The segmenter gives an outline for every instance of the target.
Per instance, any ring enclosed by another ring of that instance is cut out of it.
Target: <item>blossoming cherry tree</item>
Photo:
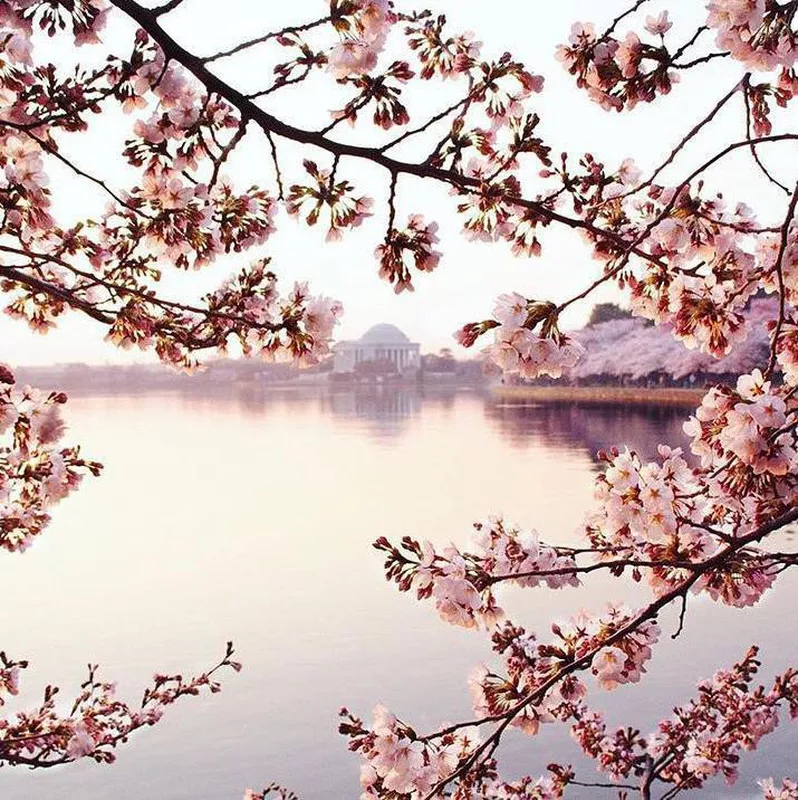
[[[262,255],[200,299],[172,298],[159,287],[163,269],[199,270],[223,256],[267,247],[281,208],[334,242],[375,216],[384,224],[374,238],[378,273],[399,294],[445,263],[417,181],[436,181],[447,188],[466,237],[529,258],[542,253],[547,228],[566,228],[582,237],[594,260],[582,291],[563,302],[506,293],[480,321],[465,323],[455,336],[467,348],[483,341],[485,358],[505,376],[557,378],[577,365],[583,349],[560,328],[562,313],[606,284],[620,289],[634,314],[664,327],[686,347],[722,358],[747,336],[751,301],[759,292],[773,295],[767,359],[731,384],[713,386],[685,425],[690,453],[663,444],[655,461],[608,445],[579,548],[561,546],[498,518],[476,524],[471,545],[438,550],[422,538],[377,539],[389,581],[432,606],[444,622],[485,633],[495,666],[481,667],[470,677],[473,717],[423,733],[381,705],[368,721],[344,708],[339,728],[361,760],[362,800],[540,799],[614,788],[624,796],[671,798],[721,775],[733,782],[741,751],[755,748],[785,714],[798,717],[798,673],[790,668],[764,686],[754,685],[760,664],[756,647],[717,672],[646,735],[631,728],[611,729],[593,703],[594,694],[640,681],[661,638],[660,614],[674,606],[686,626],[692,596],[739,608],[757,604],[798,560],[779,533],[797,520],[798,338],[798,179],[788,153],[798,137],[785,113],[798,90],[795,0],[714,0],[669,10],[650,0],[622,8],[606,28],[577,22],[556,55],[589,99],[611,112],[627,112],[640,103],[677,102],[695,72],[722,65],[733,78],[655,167],[644,174],[631,157],[609,165],[594,154],[554,156],[535,106],[545,81],[509,54],[494,56],[431,10],[413,10],[402,0],[329,0],[317,16],[201,56],[180,32],[192,0],[171,0],[153,8],[132,0],[6,0],[0,4],[0,210],[0,282],[9,314],[47,332],[68,312],[90,317],[117,346],[151,349],[166,363],[190,369],[204,352],[223,352],[234,339],[247,355],[311,365],[327,355],[341,306],[300,283],[281,291],[268,258]],[[0,545],[23,551],[47,525],[51,507],[100,467],[73,447],[61,447],[63,394],[16,388],[12,370],[2,367],[0,382]],[[0,763],[46,767],[85,757],[111,761],[114,747],[182,695],[217,689],[216,670],[237,667],[230,645],[218,666],[196,679],[156,676],[139,709],[120,702],[92,670],[68,715],[59,714],[49,688],[40,708],[0,720]],[[645,586],[646,601],[635,607],[614,603],[535,633],[509,617],[501,605],[504,584],[532,590],[578,589],[585,574],[600,571]],[[550,764],[547,775],[508,780],[500,774],[500,741],[510,727],[535,737],[542,725],[564,725],[607,782],[585,780],[566,764]],[[126,121],[126,139],[117,151],[126,179],[112,179],[72,156],[69,143],[104,113]],[[754,196],[725,198],[709,189],[712,171],[739,154],[782,200],[773,219],[761,219]],[[339,110],[319,109],[317,124],[301,127],[275,113],[272,100],[325,79],[345,98]],[[48,178],[56,168],[93,187],[107,202],[101,214],[68,220],[53,201],[69,188]],[[276,61],[270,79],[244,90],[218,67],[256,48]],[[257,139],[264,154],[256,185],[231,178],[237,151]],[[385,178],[384,205],[360,192],[346,173],[356,163],[370,165]],[[445,81],[451,100],[418,119],[410,91]],[[21,663],[1,654],[0,696],[17,693]],[[686,168],[686,150],[698,135],[715,136],[712,155]],[[763,779],[766,798],[798,798],[795,779]],[[104,30],[128,31],[126,50],[103,44]],[[396,217],[400,199],[419,205],[406,221]],[[295,796],[273,785],[246,797]],[[50,39],[68,46],[50,63]],[[738,124],[717,124],[721,111],[737,114]],[[783,152],[778,171],[762,155]]]

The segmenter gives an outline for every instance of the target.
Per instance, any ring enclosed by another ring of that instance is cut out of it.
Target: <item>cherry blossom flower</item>
[[[669,15],[667,10],[663,10],[657,17],[647,16],[646,19],[645,29],[653,35],[663,35],[669,31],[673,24],[669,19]]]

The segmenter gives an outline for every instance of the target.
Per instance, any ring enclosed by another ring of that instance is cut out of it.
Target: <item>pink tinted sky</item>
[[[398,219],[417,212],[440,223],[442,263],[434,274],[418,276],[416,293],[398,296],[378,277],[372,251],[385,231],[387,181],[380,171],[344,160],[338,170],[377,200],[374,217],[340,243],[325,245],[322,232],[304,227],[280,212],[277,232],[264,249],[282,280],[308,279],[313,290],[342,300],[345,310],[339,338],[355,338],[375,322],[392,321],[429,351],[453,344],[451,334],[463,322],[487,317],[498,293],[516,290],[530,297],[560,300],[571,296],[597,275],[599,267],[577,236],[566,230],[544,230],[542,258],[531,260],[514,258],[505,244],[470,243],[460,234],[452,200],[441,187],[405,177],[399,185]],[[484,2],[430,0],[429,7],[448,16],[455,29],[475,31],[487,58],[509,51],[546,79],[545,91],[534,100],[542,121],[541,132],[556,154],[564,150],[577,154],[590,151],[611,166],[632,155],[642,168],[655,164],[739,77],[739,71],[725,64],[710,64],[701,73],[689,74],[668,99],[625,115],[607,114],[580,94],[553,56],[556,45],[566,39],[573,20],[595,20],[600,27],[626,6],[620,1],[565,0],[543,4],[503,0]],[[186,0],[164,23],[177,39],[201,53],[209,53],[283,25],[315,19],[324,14],[324,0],[296,0],[287,4],[250,0],[226,0],[222,14],[217,0]],[[149,355],[119,351],[102,341],[103,328],[72,313],[44,338],[10,319],[0,318],[1,359],[17,364],[85,361],[95,363],[150,359]],[[111,117],[97,125],[97,132],[67,142],[65,152],[91,171],[120,177],[114,184],[124,185],[124,168],[120,168],[114,140],[124,136],[122,120]],[[308,127],[322,127],[339,103],[329,78],[273,102],[268,109]],[[51,173],[61,222],[95,213],[98,200],[94,190],[56,168]],[[748,200],[753,190],[769,206],[775,195],[750,173],[743,152],[709,177],[719,189],[725,189],[730,200]],[[217,63],[220,74],[248,88],[267,85],[273,62],[257,47],[240,57]],[[212,287],[243,261],[226,259],[199,273],[166,276],[164,291],[172,296],[195,297]],[[255,137],[230,163],[229,172],[235,179],[269,186],[270,164],[264,141]],[[718,135],[727,141],[740,138],[740,114],[737,108],[720,114],[714,134],[700,138],[686,153],[686,164],[696,163]],[[438,109],[458,87],[427,83],[412,87],[410,110]],[[329,159],[323,152],[301,152],[282,145],[287,181],[299,176],[297,168],[303,154],[326,165]],[[697,4],[680,20],[681,4],[675,6],[677,32],[702,23],[702,4]],[[109,44],[119,42],[123,53],[131,28],[117,21],[106,34]],[[564,320],[566,327],[582,325],[593,304],[589,301]],[[336,135],[353,140],[357,133],[342,127]],[[607,289],[592,301],[616,298]],[[667,6],[651,2],[652,12]],[[412,159],[412,149],[400,154]]]

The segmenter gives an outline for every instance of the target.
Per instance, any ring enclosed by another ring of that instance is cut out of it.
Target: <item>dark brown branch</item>
[[[163,5],[153,9],[152,13],[157,17],[168,13],[180,6],[184,0],[171,0]]]
[[[701,25],[695,32],[687,42],[675,51],[672,57],[672,61],[674,62],[699,39],[701,35],[709,29],[707,25]]]
[[[685,593],[681,599],[681,608],[680,610],[678,627],[675,633],[670,636],[673,640],[677,639],[682,632],[684,627],[684,623],[687,607],[687,594]]]
[[[590,788],[603,788],[617,790],[622,789],[635,790],[639,787],[630,784],[593,782],[585,782],[574,780],[570,780],[568,785]]]
[[[302,73],[291,78],[282,78],[275,81],[272,85],[265,89],[246,95],[247,99],[252,100],[260,99],[273,93],[284,87],[300,83],[306,79],[310,74],[312,70],[312,65],[307,65]]]
[[[113,323],[113,317],[99,310],[89,303],[74,296],[67,290],[41,280],[31,275],[24,273],[13,267],[0,267],[0,276],[4,280],[9,280],[62,301],[69,305],[82,311],[92,318],[104,324],[109,325]],[[0,250],[14,252],[20,255],[20,251],[14,250],[3,245]]]
[[[674,64],[673,66],[677,69],[687,70],[700,64],[707,63],[718,58],[727,58],[731,53],[723,51],[724,52],[713,52],[697,58],[691,61],[681,64]]]
[[[629,567],[634,568],[655,568],[659,567],[674,569],[694,570],[700,567],[700,562],[678,561],[662,561],[627,559],[622,559],[613,561],[599,562],[589,565],[535,570],[491,576],[485,581],[489,586],[500,582],[528,578],[564,575],[570,575],[587,574],[604,569],[611,570]]]
[[[389,215],[388,224],[386,232],[386,242],[387,242],[394,227],[395,217],[396,213],[395,202],[397,183],[397,174],[393,173],[391,175],[388,204],[389,210]]]

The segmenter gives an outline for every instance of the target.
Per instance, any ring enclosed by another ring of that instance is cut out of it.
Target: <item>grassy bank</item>
[[[587,387],[579,386],[556,385],[552,386],[498,386],[493,389],[493,394],[500,399],[536,402],[556,402],[601,405],[627,405],[664,406],[694,408],[698,406],[704,393],[702,389],[673,388],[669,387],[657,388],[599,386]]]

